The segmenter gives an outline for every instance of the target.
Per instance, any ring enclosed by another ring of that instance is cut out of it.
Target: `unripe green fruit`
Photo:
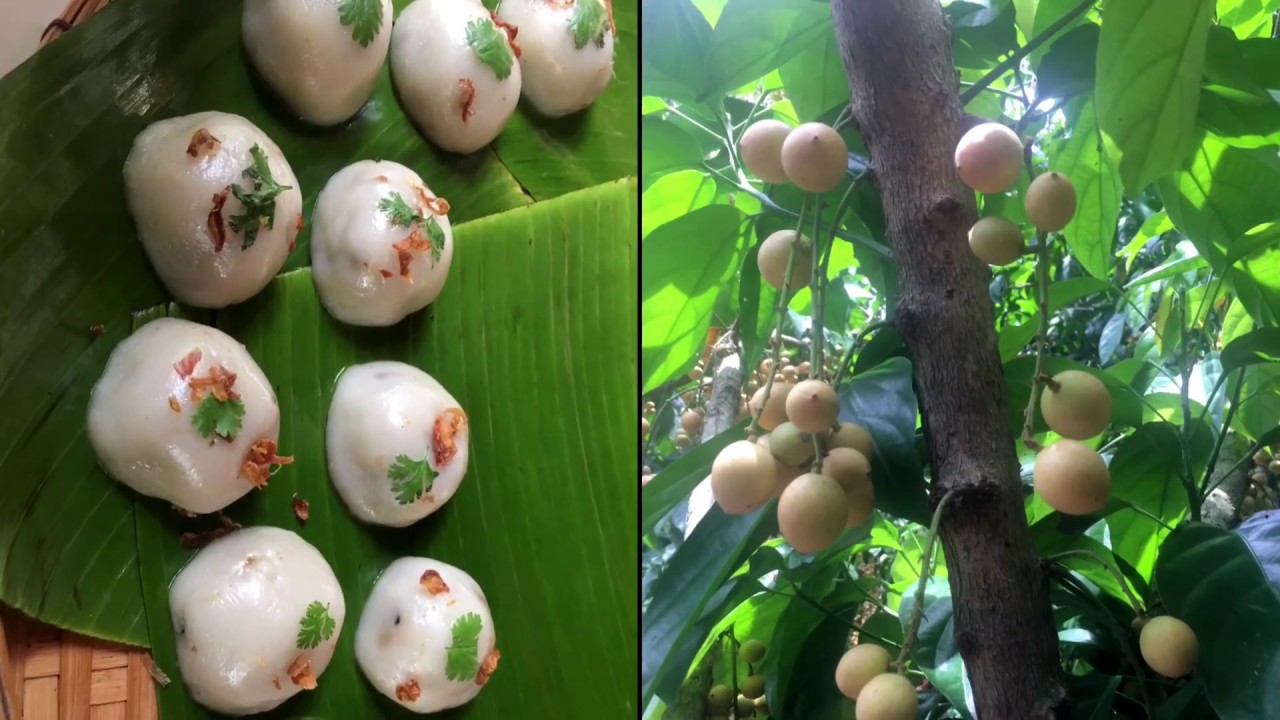
[[[918,703],[915,689],[905,677],[896,673],[885,673],[872,678],[861,690],[856,706],[855,720],[916,720]]]
[[[765,645],[757,640],[747,640],[741,644],[738,654],[739,659],[743,662],[749,664],[755,664],[760,662],[765,657],[766,649]]]
[[[1168,678],[1178,678],[1190,673],[1194,668],[1198,658],[1199,648],[1197,637],[1192,629],[1183,621],[1170,616],[1160,616],[1150,619],[1142,629],[1139,639],[1141,654],[1148,665],[1155,671]]]
[[[708,695],[708,708],[714,712],[717,711],[728,711],[733,705],[733,694],[731,688],[725,685],[721,684],[712,687]]]
[[[871,679],[888,671],[891,658],[887,650],[878,645],[863,643],[850,648],[839,660],[835,673],[835,681],[840,692],[850,699],[857,700],[860,692]]]
[[[793,229],[783,229],[770,234],[761,244],[757,257],[757,264],[763,280],[776,289],[782,290],[792,247],[795,243],[796,257],[793,263],[789,290],[794,291],[808,285],[812,268],[812,244],[808,236],[800,235],[798,244],[795,241],[797,234]],[[767,372],[771,372],[771,367],[761,366]]]
[[[1049,172],[1039,176],[1029,184],[1025,197],[1025,208],[1028,218],[1037,229],[1043,232],[1056,232],[1062,230],[1071,220],[1077,208],[1077,198],[1073,183],[1064,175],[1057,172]]]
[[[848,175],[848,151],[846,143],[836,130],[822,123],[812,122],[803,124],[792,130],[783,143],[781,151],[782,166],[786,175],[797,187],[809,192],[825,192],[837,187]]]
[[[836,421],[839,411],[839,401],[835,390],[829,384],[819,380],[806,380],[797,384],[789,394],[785,406],[788,419],[800,430],[811,433],[825,433]]]
[[[1097,436],[1111,423],[1112,401],[1104,384],[1092,374],[1076,370],[1068,370],[1054,375],[1051,382],[1044,387],[1040,400],[1040,408],[1046,422],[1053,431],[1069,439],[1084,440]]]
[[[874,442],[868,431],[860,425],[850,422],[844,422],[828,436],[827,447],[832,449],[837,448],[849,448],[857,451],[868,459],[872,458],[874,453]]]
[[[1023,145],[1015,132],[1000,123],[983,123],[967,131],[956,146],[955,157],[957,172],[964,183],[975,190],[986,193],[1001,193],[1012,187],[1020,177],[1023,160]]]
[[[786,401],[789,394],[795,386],[788,383],[775,381],[769,389],[768,403],[764,403],[764,407],[762,413],[760,409],[765,395],[766,386],[759,387],[749,403],[749,407],[753,415],[760,412],[758,423],[763,429],[771,431],[787,420]]]
[[[1037,456],[1033,471],[1034,487],[1046,503],[1060,512],[1072,515],[1084,515],[1099,511],[1106,507],[1109,497],[1110,480],[1107,466],[1098,454],[1080,442],[1068,439],[1062,439],[1041,450]]]
[[[714,498],[726,514],[734,515],[747,513],[763,505],[771,496],[775,480],[773,458],[763,446],[747,441],[737,441],[722,449],[713,462],[711,473],[711,485]]]
[[[740,683],[739,688],[741,692],[744,696],[753,700],[763,696],[765,688],[765,678],[761,675],[757,674],[748,676]]]
[[[835,542],[846,527],[848,513],[845,493],[836,481],[823,475],[808,473],[799,477],[787,486],[779,498],[777,513],[779,528],[783,536],[797,552],[809,554],[816,553],[829,547]]]
[[[822,474],[832,478],[840,485],[846,496],[847,516],[847,527],[856,527],[866,522],[874,509],[874,487],[870,476],[871,468],[869,460],[859,451],[849,448],[833,448],[823,459]]]
[[[775,184],[786,183],[790,180],[782,167],[782,145],[793,129],[784,122],[774,119],[764,119],[754,123],[743,132],[739,145],[740,156],[748,171],[766,182]]]
[[[1014,262],[1022,255],[1025,245],[1021,230],[1013,223],[1003,218],[991,216],[982,218],[969,231],[969,242],[972,250],[979,259],[991,265],[1004,265]]]

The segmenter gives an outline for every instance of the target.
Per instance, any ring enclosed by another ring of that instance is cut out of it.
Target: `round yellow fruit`
[[[755,706],[754,700],[743,695],[739,695],[736,700],[736,709],[735,718],[748,718],[754,716]]]
[[[769,448],[774,458],[784,465],[791,467],[800,467],[813,460],[814,454],[813,436],[797,428],[794,423],[785,422],[778,425],[770,434]]]
[[[691,434],[698,432],[701,428],[703,420],[702,416],[693,410],[687,410],[681,415],[680,424],[684,431]]]
[[[1004,265],[1014,262],[1022,255],[1025,245],[1021,230],[1013,223],[1003,218],[991,216],[982,218],[969,231],[969,242],[972,250],[979,259],[991,265]]]
[[[1073,183],[1064,175],[1057,172],[1049,172],[1039,176],[1029,184],[1025,197],[1025,209],[1028,218],[1037,229],[1043,232],[1056,232],[1062,230],[1071,220],[1077,208],[1077,198]]]
[[[860,425],[850,422],[842,422],[837,429],[832,431],[828,437],[827,448],[847,448],[856,450],[868,459],[874,455],[874,442],[868,431]]]
[[[782,161],[782,145],[793,129],[784,122],[774,119],[764,119],[754,123],[742,134],[739,145],[740,156],[748,171],[766,182],[776,184],[789,182],[789,178],[783,168]]]
[[[783,143],[781,152],[782,166],[787,177],[798,187],[809,192],[825,192],[837,187],[848,175],[848,151],[846,143],[836,130],[822,123],[812,122],[803,124],[792,130]]]
[[[819,380],[805,380],[795,385],[787,398],[785,407],[788,419],[800,430],[811,433],[825,433],[835,424],[839,411],[839,400],[835,391],[829,384]]]
[[[779,498],[777,513],[780,532],[796,551],[808,554],[819,552],[831,546],[840,536],[847,524],[847,500],[844,492],[838,483],[829,477],[814,473],[805,473],[788,485]]]
[[[733,704],[733,696],[731,688],[722,684],[711,688],[708,695],[708,706],[711,711],[728,711]]]
[[[1040,400],[1040,408],[1043,416],[1050,429],[1066,438],[1077,440],[1084,440],[1097,436],[1111,424],[1112,402],[1105,385],[1092,374],[1077,370],[1068,370],[1054,375],[1051,382],[1044,387]]]
[[[753,700],[763,696],[765,688],[765,678],[761,675],[757,674],[748,676],[740,683],[739,688],[741,692],[744,696]]]
[[[807,236],[799,235],[799,243],[795,242],[797,235],[796,230],[784,229],[772,233],[762,242],[757,257],[757,264],[762,278],[775,289],[782,290],[792,246],[795,245],[796,257],[793,263],[789,290],[794,291],[808,286],[812,269],[812,243]]]
[[[774,485],[770,496],[774,498],[779,497],[788,485],[806,471],[806,468],[788,466],[778,461],[775,456],[774,461]],[[769,451],[771,455],[772,433],[758,437],[757,444]]]
[[[853,527],[863,524],[870,516],[874,509],[874,488],[871,478],[871,464],[864,454],[851,448],[834,448],[823,458],[822,474],[836,480],[846,494],[847,516],[847,527]]]
[[[878,645],[863,643],[850,648],[839,660],[835,673],[835,681],[840,692],[850,699],[857,700],[859,693],[871,679],[888,671],[891,658],[887,650]]]
[[[765,657],[766,649],[765,645],[761,642],[757,640],[747,640],[740,645],[739,649],[738,656],[741,661],[749,665],[759,663]]]
[[[732,443],[719,452],[713,463],[711,473],[711,485],[714,498],[726,514],[735,515],[747,513],[761,506],[771,498],[775,482],[774,461],[767,449],[757,444],[745,440]]]
[[[861,690],[856,706],[855,714],[856,720],[916,720],[918,703],[915,689],[905,677],[896,673],[883,673],[871,679]]]
[[[1108,504],[1110,482],[1108,468],[1098,453],[1078,441],[1062,438],[1040,451],[1035,461],[1033,475],[1035,489],[1048,505],[1061,512],[1072,515],[1084,515],[1102,510]]]
[[[759,425],[766,430],[771,431],[787,420],[786,403],[789,394],[795,386],[788,383],[775,381],[769,391],[768,403],[764,403],[763,411],[760,410],[764,397],[766,387],[762,386],[756,392],[749,403],[749,407],[753,415],[760,412]]]
[[[1141,654],[1148,665],[1155,671],[1168,678],[1178,678],[1188,674],[1194,669],[1198,657],[1199,647],[1197,638],[1193,630],[1183,621],[1170,616],[1159,616],[1150,619],[1143,627],[1139,639]]]
[[[1021,173],[1023,158],[1023,145],[1015,132],[1006,126],[998,123],[983,123],[969,130],[960,140],[955,151],[955,164],[961,180],[969,187],[984,193],[998,193],[1006,191],[1016,183]]]

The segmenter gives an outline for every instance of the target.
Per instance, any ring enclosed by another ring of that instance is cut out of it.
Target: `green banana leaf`
[[[267,522],[297,529],[297,520],[280,514],[296,490],[312,501],[313,515],[301,533],[324,551],[344,581],[350,615],[342,647],[316,692],[285,707],[312,717],[335,717],[369,706],[371,691],[351,661],[350,639],[372,577],[397,554],[426,554],[466,567],[490,593],[504,663],[467,717],[576,715],[635,710],[629,687],[635,671],[634,544],[637,533],[633,434],[630,383],[635,374],[637,187],[637,167],[636,1],[614,0],[618,47],[613,83],[592,108],[574,119],[542,121],[521,108],[493,147],[464,157],[439,152],[422,138],[399,108],[385,66],[369,106],[348,126],[320,130],[294,122],[252,74],[239,38],[240,3],[203,0],[118,0],[0,80],[0,409],[0,601],[43,621],[92,636],[150,647],[175,683],[160,693],[164,716],[185,717],[167,618],[167,585],[182,558],[177,520],[108,479],[97,466],[83,431],[88,395],[111,351],[131,331],[131,315],[169,300],[145,258],[125,206],[121,168],[135,134],[155,120],[210,109],[243,114],[281,146],[299,179],[308,216],[327,177],[352,161],[376,157],[406,163],[451,204],[458,246],[449,283],[433,307],[389,330],[368,332],[337,326],[318,307],[307,270],[309,233],[303,234],[282,275],[256,300],[206,318],[240,338],[290,397],[281,397],[285,439],[299,463],[228,512],[243,524]],[[318,434],[334,373],[355,357],[398,359],[421,365],[449,387],[475,421],[475,455],[464,486],[448,507],[414,528],[392,534],[354,525],[329,487]]]

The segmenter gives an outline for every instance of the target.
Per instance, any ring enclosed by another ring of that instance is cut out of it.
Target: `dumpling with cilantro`
[[[356,115],[370,98],[379,72],[386,58],[390,41],[393,9],[391,0],[250,0],[244,4],[241,27],[246,50],[257,71],[294,112],[306,122],[323,126],[338,124]]]
[[[318,550],[294,532],[266,526],[236,530],[207,544],[179,573],[170,586],[169,602],[181,678],[195,701],[211,710],[230,715],[245,715],[269,711],[300,692],[314,690],[333,655],[345,618],[345,599],[332,568]]]
[[[331,177],[318,197],[313,217],[311,241],[312,277],[322,304],[331,315],[343,323],[365,326],[390,326],[433,302],[444,288],[453,256],[453,234],[448,216],[449,204],[445,199],[434,195],[417,173],[395,162],[366,160],[347,166]]]
[[[243,117],[219,112],[205,112],[158,121],[146,128],[135,139],[123,170],[127,202],[145,252],[163,284],[181,304],[203,308],[220,308],[245,301],[259,292],[279,272],[303,228],[302,197],[297,179],[280,149],[266,134]]]
[[[502,22],[477,0],[414,0],[399,16],[393,29],[390,53],[392,77],[407,113],[433,143],[454,153],[470,153],[485,147],[501,133],[515,108],[521,92],[521,71],[515,27]]]
[[[446,563],[424,557],[403,557],[394,561],[377,581],[361,614],[355,637],[356,660],[375,689],[416,713],[433,713],[463,705],[476,697],[496,670],[499,659],[492,616],[483,590],[467,572]]]
[[[549,117],[559,117],[577,112],[591,105],[608,84],[613,74],[614,44],[616,33],[610,5],[604,0],[502,0],[496,11],[501,19],[519,28],[520,64],[522,75],[522,93],[539,112]]]
[[[380,361],[346,367],[338,377],[328,414],[326,430],[326,452],[330,478],[353,516],[367,523],[399,527],[409,526],[436,511],[455,494],[466,472],[469,454],[469,432],[467,416],[456,399],[434,378],[414,366],[394,361]]]
[[[99,462],[109,476],[143,495],[160,498],[189,513],[212,513],[223,509],[255,488],[264,488],[271,474],[292,460],[277,454],[280,414],[275,393],[264,373],[242,344],[216,328],[176,318],[160,318],[144,325],[114,348],[102,375],[90,393],[87,426],[88,438]]]

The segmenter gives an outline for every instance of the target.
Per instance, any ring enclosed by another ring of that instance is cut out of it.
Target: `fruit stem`
[[[1054,392],[1060,391],[1061,387],[1060,383],[1047,374],[1040,374],[1035,377],[1037,382],[1047,387]]]
[[[833,388],[838,389],[843,380],[850,372],[854,351],[865,344],[867,335],[883,328],[893,326],[892,320],[885,319],[871,322],[863,326],[855,337],[850,343],[837,369],[837,373],[832,383]]]
[[[829,260],[831,247],[834,243],[834,234],[824,249],[821,234],[821,219],[822,199],[820,194],[814,192],[813,235],[813,244],[811,274],[811,307],[810,350],[811,376],[823,381],[823,356],[825,333],[823,310],[825,298],[826,270]],[[812,437],[814,452],[812,471],[820,474],[824,450],[824,435],[815,432]],[[850,186],[856,185],[856,179]],[[850,195],[846,191],[845,198]]]
[[[959,95],[960,106],[965,106],[996,80],[1012,69],[1020,65],[1021,60],[1053,37],[1057,33],[1068,26],[1080,15],[1088,11],[1094,4],[1096,0],[1084,0],[1080,4],[1071,9],[1058,20],[1047,27],[1024,45],[1014,50],[1008,57]]]
[[[1046,560],[1060,562],[1063,558],[1074,557],[1080,557],[1093,560],[1112,574],[1132,606],[1136,615],[1141,616],[1143,611],[1141,604],[1132,592],[1126,579],[1116,566],[1101,556],[1089,550],[1073,549],[1056,553],[1046,556]]]
[[[1224,441],[1236,410],[1240,402],[1243,386],[1243,369],[1241,369],[1232,398],[1223,419],[1223,431],[1219,433],[1205,469],[1200,485],[1200,495],[1196,503],[1200,505],[1217,486],[1234,472],[1235,468],[1223,475],[1219,483],[1210,488],[1209,483],[1221,452]],[[1250,457],[1260,449],[1262,445],[1258,445],[1245,457]],[[1210,403],[1206,401],[1206,412]],[[1227,373],[1222,376],[1226,377]]]
[[[915,641],[919,626],[924,613],[924,606],[927,584],[933,569],[933,552],[938,535],[938,530],[944,509],[956,490],[952,489],[945,494],[935,508],[922,558],[921,574],[917,584],[914,604],[901,649],[895,664],[898,673],[902,675],[906,673],[906,662],[912,645]]]
[[[1048,266],[1047,233],[1041,232],[1037,234],[1036,261],[1038,320],[1039,324],[1037,332],[1036,362],[1033,377],[1036,381],[1044,374],[1043,367],[1048,332],[1049,316],[1047,304],[1048,280]],[[1034,414],[1040,391],[1039,383],[1033,381],[1027,406],[1025,410],[1022,440],[1025,445],[1034,451],[1039,451],[1042,447],[1035,438],[1034,429]]]
[[[772,388],[774,378],[780,363],[782,328],[788,302],[792,273],[794,272],[797,253],[796,246],[800,241],[803,224],[808,207],[809,196],[805,194],[803,199],[799,214],[795,236],[790,249],[782,287],[778,299],[776,328],[771,338],[773,343],[772,362],[764,388],[761,401],[749,426],[749,431],[764,430],[759,425],[759,420],[767,404]]]

